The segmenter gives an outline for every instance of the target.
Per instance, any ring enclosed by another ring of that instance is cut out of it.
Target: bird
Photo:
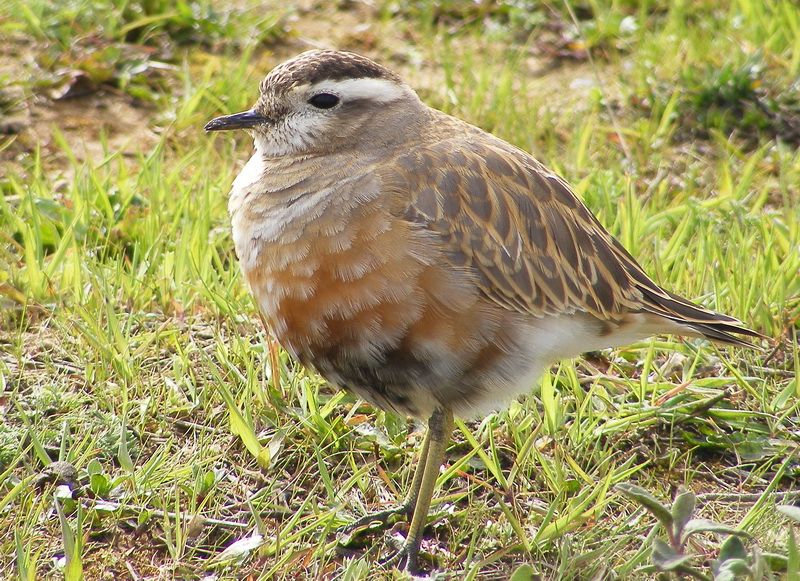
[[[658,334],[697,336],[727,344],[751,346],[744,337],[763,338],[734,317],[714,312],[659,286],[599,221],[562,178],[526,152],[477,127],[426,105],[396,72],[362,55],[329,49],[306,51],[273,68],[260,83],[260,94],[252,109],[211,119],[205,131],[245,130],[253,137],[254,153],[232,183],[228,204],[233,242],[242,272],[270,334],[292,357],[330,382],[391,413],[414,417],[427,425],[412,483],[402,505],[355,521],[355,525],[400,512],[412,517],[405,540],[391,564],[411,572],[418,571],[420,545],[436,481],[457,417],[472,419],[500,409],[535,386],[543,371],[558,360],[605,348],[620,346]]]

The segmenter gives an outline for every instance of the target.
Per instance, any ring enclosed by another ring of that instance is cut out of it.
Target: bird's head
[[[377,149],[401,142],[416,132],[426,109],[414,91],[390,70],[362,56],[347,52],[328,50],[315,50],[305,52],[273,69],[260,84],[260,96],[253,108],[243,112],[216,118],[205,124],[206,131],[245,129],[252,133],[258,150],[264,155],[272,157],[292,155],[320,155],[352,149]]]

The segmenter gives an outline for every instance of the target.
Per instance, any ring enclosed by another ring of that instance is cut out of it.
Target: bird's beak
[[[252,109],[246,111],[225,116],[218,117],[213,119],[206,124],[204,128],[207,131],[221,131],[230,130],[251,128],[261,124],[266,123],[268,119],[256,111]]]

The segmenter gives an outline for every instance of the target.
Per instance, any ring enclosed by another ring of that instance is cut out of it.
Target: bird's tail
[[[653,314],[658,315],[675,323],[686,333],[698,335],[718,342],[754,348],[756,345],[738,336],[740,335],[765,340],[765,336],[744,326],[742,322],[734,318],[705,308],[666,290],[659,288],[654,289],[648,286],[640,287],[644,300],[644,309]]]

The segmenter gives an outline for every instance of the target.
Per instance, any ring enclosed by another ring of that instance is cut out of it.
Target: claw
[[[383,530],[390,527],[393,523],[393,517],[403,516],[409,517],[413,509],[404,504],[392,508],[365,515],[349,524],[343,526],[338,529],[337,534],[339,538],[339,543],[343,545],[348,545],[356,535],[362,532],[368,531]]]
[[[420,571],[418,559],[418,549],[414,550],[406,541],[401,548],[392,556],[380,561],[380,565],[387,567],[393,567],[407,573],[414,575]]]
[[[411,515],[412,509],[405,505],[400,505],[393,508],[387,509],[373,513],[368,514],[361,517],[351,523],[340,528],[340,531],[346,533],[365,528],[386,528],[391,524],[390,519],[394,516],[402,515],[407,517]],[[373,523],[378,523],[381,527],[375,527]]]
[[[342,527],[338,530],[339,538],[339,544],[346,546],[360,533],[365,531],[385,529],[392,525],[393,517],[403,516],[410,517],[414,509],[407,504],[403,504],[392,508],[365,515],[349,524]],[[380,561],[383,566],[396,568],[410,574],[419,572],[418,554],[419,548],[411,546],[406,539],[401,547],[393,555]]]

